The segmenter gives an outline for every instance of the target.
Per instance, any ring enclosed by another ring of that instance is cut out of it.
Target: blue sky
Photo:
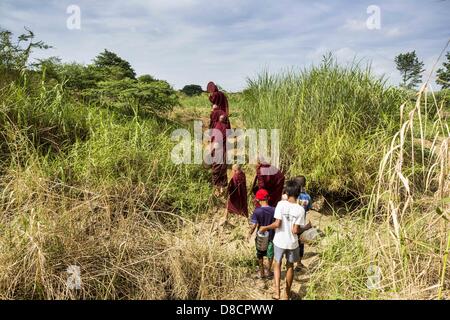
[[[371,62],[375,73],[388,76],[391,83],[398,84],[400,77],[392,60],[398,53],[415,50],[429,71],[450,37],[450,0],[345,1],[251,0],[206,1],[202,0],[129,0],[125,1],[51,0],[34,1],[28,0],[0,0],[0,26],[17,34],[22,33],[24,25],[35,32],[39,38],[55,47],[43,53],[37,53],[34,57],[59,56],[66,62],[74,61],[88,63],[101,51],[106,48],[115,52],[130,62],[138,74],[149,73],[158,78],[167,80],[178,89],[189,83],[201,84],[204,88],[209,80],[214,80],[228,91],[236,91],[245,88],[247,77],[254,77],[260,70],[267,69],[274,72],[288,67],[305,67],[319,62],[325,53],[332,51],[340,62],[348,63],[355,57]],[[81,8],[81,30],[69,30],[66,26],[67,15],[66,10],[73,3]],[[365,24],[370,15],[366,12],[369,5],[379,6],[381,20],[380,29],[369,30]]]

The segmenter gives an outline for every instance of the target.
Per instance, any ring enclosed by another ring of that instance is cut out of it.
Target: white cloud
[[[367,8],[372,1],[333,1],[259,0],[211,2],[204,0],[164,0],[95,1],[77,0],[82,11],[82,30],[70,31],[66,29],[66,8],[73,0],[49,1],[44,4],[29,0],[2,0],[0,12],[0,25],[17,33],[23,32],[23,26],[28,26],[43,40],[55,46],[54,50],[42,54],[60,56],[66,61],[88,62],[105,47],[128,59],[139,74],[148,73],[167,80],[178,88],[188,83],[197,83],[204,86],[210,80],[215,80],[229,90],[241,90],[245,85],[245,79],[263,68],[275,70],[292,66],[306,66],[320,61],[326,52],[334,52],[338,59],[346,62],[356,57],[373,61],[373,69],[378,74],[386,73],[396,83],[398,76],[393,60],[396,54],[415,49],[428,66],[448,39],[448,16],[449,2],[411,1],[396,1],[380,0],[377,4],[381,9],[381,30],[368,30],[366,26]]]
[[[345,30],[352,31],[366,31],[367,29],[366,22],[367,21],[350,18],[351,19],[346,19],[345,23],[342,28]]]

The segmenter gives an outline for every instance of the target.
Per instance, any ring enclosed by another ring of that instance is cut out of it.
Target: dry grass
[[[239,248],[241,241],[224,245],[212,227],[211,222],[201,217],[202,223],[198,224],[174,214],[143,209],[140,197],[147,191],[140,188],[117,190],[114,195],[103,190],[94,191],[80,190],[77,197],[71,198],[57,191],[60,187],[47,182],[37,169],[30,168],[24,172],[10,173],[7,185],[3,186],[0,247],[0,298],[6,299],[208,299],[231,298],[245,269],[240,259],[245,260],[246,249]],[[80,266],[82,283],[81,290],[68,290],[66,283],[69,275],[66,271],[69,265]]]
[[[309,298],[366,299],[388,298],[401,299],[441,299],[450,297],[450,269],[447,262],[450,242],[449,214],[450,210],[449,191],[449,170],[450,166],[449,147],[450,135],[448,125],[440,116],[440,111],[432,117],[427,111],[430,107],[425,98],[425,85],[418,94],[416,105],[405,115],[402,105],[402,128],[394,136],[380,164],[377,182],[368,207],[364,207],[352,217],[341,219],[327,230],[327,236],[320,246],[322,260],[312,278]],[[372,289],[367,287],[368,278],[373,275],[371,267],[379,268],[380,276],[379,288]],[[427,141],[425,137],[432,137],[432,141]]]

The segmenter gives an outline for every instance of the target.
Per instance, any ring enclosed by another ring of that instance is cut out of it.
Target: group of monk
[[[290,298],[294,272],[306,267],[301,262],[304,252],[304,244],[300,239],[300,235],[312,228],[311,223],[306,223],[306,213],[311,209],[312,199],[305,191],[306,179],[303,175],[285,182],[285,176],[280,170],[262,158],[258,158],[256,165],[256,173],[251,190],[255,209],[250,219],[250,227],[248,235],[248,240],[257,230],[257,237],[268,237],[268,246],[263,248],[255,243],[259,269],[258,275],[260,279],[274,277],[274,299],[280,299],[281,264],[284,256],[286,262],[286,299]],[[232,169],[232,178],[228,182],[226,153],[227,129],[231,128],[229,118],[229,108],[227,98],[214,83],[210,82],[207,87],[209,94],[209,99],[212,105],[209,128],[214,129],[211,134],[212,156],[216,156],[217,149],[222,157],[213,158],[212,169],[212,179],[215,196],[223,196],[226,191],[227,202],[224,220],[221,225],[228,224],[228,214],[235,214],[248,218],[248,197],[246,175],[239,164],[233,164]],[[264,265],[264,257],[268,258],[268,265]],[[296,262],[297,267],[293,269]]]
[[[227,209],[227,214],[229,213],[248,216],[248,203],[246,177],[240,165],[236,164],[232,166],[232,178],[228,182],[226,156],[227,150],[226,146],[227,136],[227,129],[231,129],[229,118],[229,109],[228,100],[225,94],[218,89],[217,85],[213,82],[209,82],[207,86],[207,90],[209,94],[209,99],[212,105],[212,109],[210,115],[209,129],[215,129],[211,135],[211,144],[219,140],[222,144],[222,148],[212,148],[212,158],[219,149],[222,153],[222,157],[218,157],[219,160],[212,163],[212,181],[216,195],[222,195],[226,192],[228,196]],[[258,189],[265,189],[270,194],[269,205],[274,206],[281,200],[285,178],[282,172],[267,162],[259,158],[256,167],[256,175],[253,182],[252,191],[255,196]],[[269,169],[270,168],[274,169],[271,175],[264,175],[262,172],[263,168]],[[256,207],[259,206],[258,202],[254,201]],[[218,134],[222,136],[218,140]]]

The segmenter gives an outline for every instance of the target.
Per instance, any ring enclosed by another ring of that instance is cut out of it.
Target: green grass
[[[342,68],[332,59],[302,72],[288,71],[276,75],[265,73],[260,74],[256,79],[250,79],[244,94],[243,116],[247,127],[255,128],[280,129],[281,135],[281,163],[288,175],[306,174],[310,181],[310,189],[322,193],[353,194],[357,196],[367,194],[374,184],[377,167],[387,141],[399,125],[399,108],[404,98],[404,94],[395,88],[387,87],[382,79],[375,78],[369,69],[362,69],[357,65]]]
[[[243,243],[244,223],[226,237],[217,234],[211,212],[221,202],[211,198],[210,173],[199,165],[176,166],[171,162],[170,152],[174,144],[169,137],[173,129],[189,126],[191,120],[209,118],[210,105],[207,94],[195,97],[180,96],[180,105],[170,114],[143,116],[79,102],[60,85],[36,81],[29,82],[0,75],[0,127],[0,298],[87,299],[209,299],[246,297],[240,285],[248,272],[254,268],[253,248]],[[319,259],[308,284],[306,299],[444,298],[448,296],[449,281],[448,254],[448,202],[441,201],[448,193],[448,119],[443,116],[449,109],[440,92],[435,103],[431,93],[421,93],[417,101],[373,76],[369,70],[357,66],[343,67],[329,61],[320,66],[299,72],[291,71],[276,75],[262,74],[241,94],[229,94],[232,126],[252,128],[280,128],[282,135],[282,165],[288,176],[306,174],[310,191],[343,196],[348,194],[366,199],[357,211],[335,220],[325,231],[326,236],[318,246]],[[66,289],[66,267],[73,264],[81,266],[83,288],[79,293]],[[383,273],[381,290],[369,290],[366,285],[368,266],[376,264]]]

